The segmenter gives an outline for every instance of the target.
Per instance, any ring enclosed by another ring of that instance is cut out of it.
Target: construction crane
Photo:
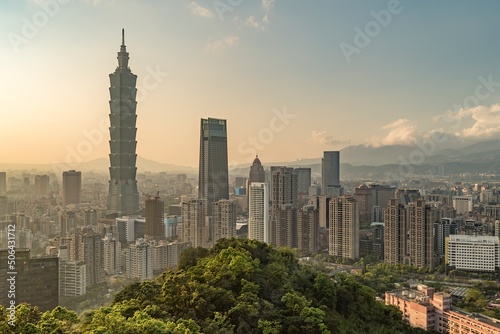
[[[143,192],[145,191],[140,190],[142,195],[148,200],[154,199],[158,199],[160,198],[159,194],[159,190],[156,195],[157,196],[153,196],[149,194],[145,193]]]

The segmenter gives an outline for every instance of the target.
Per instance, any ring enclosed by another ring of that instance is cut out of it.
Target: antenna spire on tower
[[[122,43],[123,47],[125,44],[124,29],[123,27],[122,29]]]

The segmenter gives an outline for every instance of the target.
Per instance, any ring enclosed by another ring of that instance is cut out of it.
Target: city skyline
[[[1,21],[0,59],[7,79],[0,84],[5,96],[3,105],[5,124],[0,139],[17,145],[2,145],[0,155],[5,163],[55,163],[93,160],[108,155],[108,121],[107,72],[116,65],[114,57],[121,28],[126,28],[132,68],[139,78],[137,154],[151,160],[189,166],[197,166],[197,122],[206,115],[227,120],[231,125],[228,134],[229,165],[250,163],[258,153],[264,161],[290,161],[321,156],[323,151],[339,150],[347,145],[368,144],[375,145],[414,144],[440,131],[465,140],[497,138],[500,131],[500,76],[497,70],[500,48],[495,42],[495,33],[500,27],[493,14],[498,4],[490,1],[486,7],[460,1],[452,5],[398,1],[361,3],[319,2],[313,6],[307,3],[265,0],[259,3],[234,2],[217,7],[210,0],[184,3],[90,1],[31,0],[3,2],[0,6]],[[145,26],[137,17],[149,17]],[[469,107],[484,106],[459,110],[458,105]],[[464,26],[463,17],[472,23]],[[89,17],[95,24],[89,27]]]

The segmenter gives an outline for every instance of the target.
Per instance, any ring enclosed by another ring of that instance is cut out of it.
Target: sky
[[[424,145],[430,141],[442,146],[500,137],[500,3],[496,1],[430,1],[392,0],[388,1],[224,0],[175,1],[153,0],[1,0],[0,5],[0,163],[73,163],[106,157],[109,152],[109,76],[116,68],[122,28],[130,57],[129,66],[138,77],[137,136],[137,153],[144,158],[177,165],[194,166],[198,164],[200,118],[227,118],[229,165],[250,163],[257,153],[262,161],[288,161],[320,157],[325,150],[338,150],[350,145]]]

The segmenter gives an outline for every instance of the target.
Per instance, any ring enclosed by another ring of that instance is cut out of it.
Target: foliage
[[[95,334],[128,333],[149,333],[153,334],[170,333],[194,334],[203,332],[207,334],[230,333],[262,333],[267,334],[290,333],[406,333],[413,334],[422,332],[409,327],[402,319],[401,313],[394,307],[385,305],[376,301],[374,290],[358,281],[353,275],[338,274],[335,279],[309,266],[300,266],[292,251],[288,249],[275,249],[264,243],[251,240],[233,239],[223,239],[209,250],[193,249],[187,251],[177,269],[165,272],[155,280],[131,284],[116,295],[111,305],[102,307],[86,314],[78,321],[74,312],[59,307],[50,312],[41,313],[35,308],[19,304],[16,314],[18,321],[14,333],[91,333]],[[6,310],[0,309],[0,329],[5,329]]]

